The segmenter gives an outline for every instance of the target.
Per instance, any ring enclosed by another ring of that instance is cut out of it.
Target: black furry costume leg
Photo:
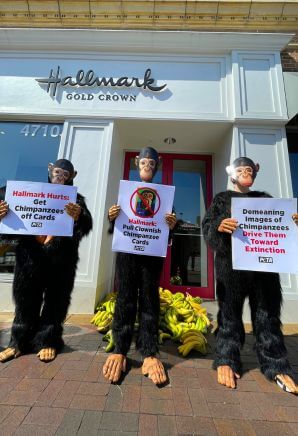
[[[132,254],[118,253],[117,256],[116,271],[119,279],[118,291],[113,324],[113,335],[115,342],[115,349],[114,353],[119,354],[126,355],[129,350],[131,344],[138,305],[139,329],[137,341],[137,347],[144,357],[153,356],[158,352],[158,345],[159,299],[158,287],[160,275],[164,259],[150,256],[140,256]]]
[[[34,340],[34,344],[37,351],[43,348],[55,348],[58,352],[63,347],[64,343],[62,338],[63,328],[63,323],[66,317],[68,308],[69,307],[71,294],[73,288],[75,276],[75,266],[64,264],[55,269],[55,273],[47,273],[47,286],[44,295],[44,302],[41,314],[39,328]]]
[[[12,325],[11,334],[11,338],[9,346],[15,348],[21,352],[25,353],[32,350],[33,345],[33,338],[38,328],[40,312],[42,304],[44,285],[44,269],[41,261],[36,262],[36,256],[37,254],[35,250],[31,253],[26,250],[23,251],[17,250],[17,259],[15,269],[13,285],[13,296],[15,303],[15,317]],[[35,263],[35,268],[32,267]],[[41,253],[37,253],[41,256]]]
[[[214,367],[215,369],[219,366],[227,365],[231,367],[234,372],[241,374],[242,366],[240,356],[240,351],[243,345],[245,337],[245,333],[242,318],[242,314],[245,295],[240,287],[235,286],[237,282],[234,284],[234,288],[232,289],[228,287],[232,283],[225,283],[219,280],[217,282],[217,292],[219,308],[218,314],[217,316],[218,326],[216,334],[216,341]],[[230,298],[233,293],[234,298]]]
[[[231,271],[224,282],[217,280],[217,289],[219,309],[218,316],[218,325],[214,365],[215,369],[219,366],[226,365],[230,366],[234,372],[241,374],[242,365],[240,358],[240,350],[244,342],[245,334],[242,319],[242,312],[245,298],[248,294],[251,310],[251,316],[254,333],[256,337],[256,349],[262,373],[270,380],[274,380],[276,374],[284,374],[293,377],[293,372],[287,358],[287,353],[281,328],[280,313],[282,298],[279,275],[274,273],[248,272]]]
[[[141,272],[142,280],[139,291],[139,304],[138,308],[139,324],[139,331],[136,345],[143,357],[155,356],[158,352],[158,331],[160,307],[159,294],[159,284],[160,276],[163,264],[163,259],[159,257],[140,256]]]
[[[262,372],[269,380],[273,380],[277,374],[283,374],[293,377],[293,372],[287,357],[287,353],[281,328],[280,314],[280,310],[282,302],[282,296],[280,284],[279,275],[274,273],[254,273],[255,281],[255,289],[253,293],[250,293],[249,298],[253,327],[256,338],[256,349]]]
[[[138,271],[137,256],[132,254],[118,253],[116,261],[116,273],[118,277],[118,292],[112,329],[115,342],[115,348],[114,353],[119,354],[126,355],[129,350],[131,344],[133,333],[137,310],[138,288],[140,277],[140,271]]]

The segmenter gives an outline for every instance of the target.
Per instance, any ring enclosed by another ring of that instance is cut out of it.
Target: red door
[[[160,285],[175,292],[187,292],[194,296],[199,296],[205,298],[214,299],[213,253],[207,248],[202,235],[202,221],[206,210],[212,199],[212,156],[200,155],[176,154],[161,154],[162,162],[153,182],[175,186],[174,210],[176,214],[178,223],[173,233],[172,244],[168,250]],[[125,158],[124,180],[139,180],[138,173],[135,167],[134,160],[137,153],[127,152]]]

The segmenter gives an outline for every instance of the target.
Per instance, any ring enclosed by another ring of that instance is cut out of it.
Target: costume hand
[[[292,215],[292,219],[293,219],[296,225],[298,225],[298,213],[296,213]]]
[[[68,215],[72,217],[75,221],[77,221],[79,217],[81,212],[81,208],[78,204],[74,203],[69,203],[65,205],[65,209]]]
[[[238,221],[235,219],[231,218],[227,218],[223,220],[222,221],[217,230],[220,232],[232,234],[237,228],[238,224]]]
[[[9,209],[8,204],[4,201],[0,201],[0,220],[7,214]]]
[[[240,379],[240,374],[237,373],[232,370],[232,368],[227,365],[222,365],[224,366],[219,366],[217,369],[218,383],[226,386],[229,388],[235,389],[236,387],[236,379]]]
[[[171,230],[174,228],[177,222],[176,215],[175,213],[169,213],[165,215],[165,219],[167,224]]]
[[[108,217],[110,221],[114,221],[119,215],[121,210],[121,207],[118,205],[114,204],[115,205],[111,206],[108,212]]]

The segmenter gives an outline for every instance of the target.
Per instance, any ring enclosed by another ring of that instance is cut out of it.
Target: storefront
[[[263,189],[278,197],[292,197],[295,180],[291,175],[289,155],[284,127],[288,119],[279,53],[292,35],[264,34],[77,30],[2,29],[0,43],[1,55],[0,108],[0,188],[10,179],[47,181],[47,163],[63,156],[72,160],[78,172],[76,180],[80,192],[85,196],[94,221],[93,233],[81,243],[80,262],[70,311],[81,313],[92,312],[99,298],[113,287],[114,256],[111,251],[111,238],[108,234],[107,209],[116,201],[119,182],[122,178],[134,180],[137,176],[133,163],[135,152],[147,144],[158,149],[164,161],[155,181],[177,186],[174,205],[179,222],[166,261],[161,284],[211,299],[215,298],[213,255],[207,249],[202,237],[201,224],[206,209],[214,194],[227,188],[226,165],[237,156],[246,155],[259,162],[261,169],[255,185],[256,189]],[[12,310],[11,287],[14,254],[12,246],[0,247],[1,310]],[[298,280],[296,276],[282,275],[285,300],[298,300]]]

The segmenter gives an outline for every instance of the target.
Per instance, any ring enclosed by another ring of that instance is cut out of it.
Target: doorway
[[[207,247],[202,235],[202,222],[206,210],[212,199],[212,156],[203,155],[173,154],[160,153],[162,161],[153,183],[160,183],[175,186],[174,210],[177,218],[177,224],[172,235],[172,242],[168,249],[160,285],[174,292],[187,292],[192,295],[214,300],[213,254]],[[138,172],[135,167],[135,153],[127,152],[125,156],[124,179],[129,180],[139,180]]]

